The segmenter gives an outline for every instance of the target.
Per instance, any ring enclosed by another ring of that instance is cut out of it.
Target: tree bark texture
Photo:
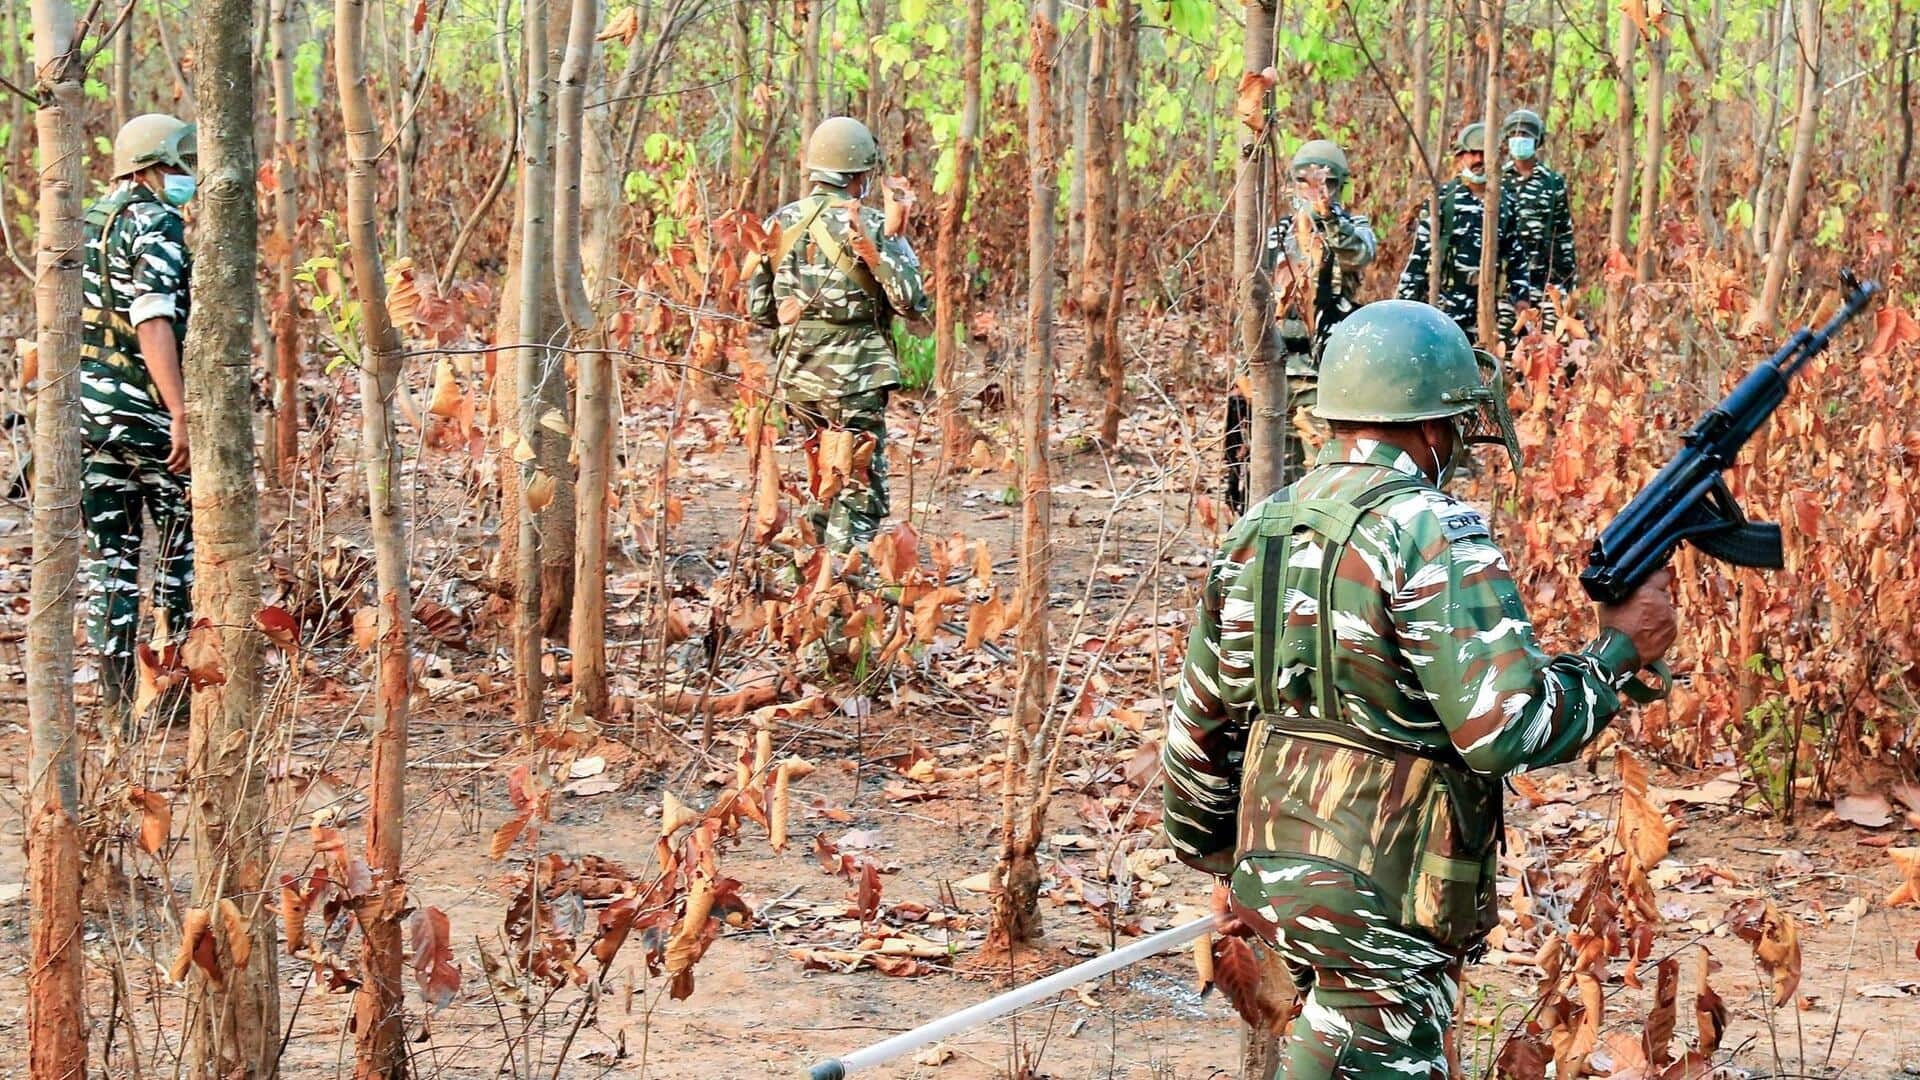
[[[960,128],[956,141],[953,183],[939,213],[935,255],[935,411],[946,454],[953,460],[964,461],[971,450],[974,433],[958,412],[955,396],[956,367],[961,363],[960,322],[965,304],[965,277],[959,232],[965,219],[982,109],[982,62],[985,0],[967,0],[965,37],[963,49],[963,98]]]
[[[376,215],[377,169],[382,139],[373,111],[365,57],[363,0],[336,0],[336,66],[347,155],[347,226],[355,292],[362,305],[363,360],[361,377],[363,462],[367,473],[370,532],[375,554],[376,586],[375,694],[367,858],[374,879],[371,893],[351,901],[363,935],[362,982],[354,1000],[355,1080],[405,1080],[408,1061],[404,1036],[401,917],[407,905],[401,865],[408,708],[411,689],[410,644],[411,602],[403,502],[395,488],[401,483],[401,460],[393,422],[393,398],[399,383],[402,343],[388,310]]]
[[[246,964],[238,963],[225,935],[214,935],[225,982],[218,986],[197,970],[190,976],[191,1074],[203,1080],[277,1077],[280,1030],[271,850],[266,801],[265,734],[259,723],[262,636],[254,624],[260,608],[259,532],[251,401],[251,365],[258,264],[252,41],[253,0],[203,0],[192,9],[200,180],[194,290],[197,302],[184,353],[195,537],[194,609],[201,632],[215,636],[227,681],[194,692],[189,740],[189,819],[194,861],[195,906],[216,913],[224,901],[238,906],[249,928]]]
[[[1034,0],[1031,9],[1027,124],[1029,177],[1028,222],[1028,310],[1021,384],[1022,509],[1018,556],[1020,615],[1015,634],[1020,660],[1003,782],[1003,830],[1001,855],[997,864],[992,937],[1009,946],[1032,941],[1039,933],[1037,845],[1039,834],[1027,825],[1036,804],[1042,817],[1048,793],[1044,785],[1027,785],[1032,756],[1046,748],[1044,727],[1052,705],[1048,664],[1048,605],[1050,582],[1050,465],[1048,456],[1053,380],[1055,222],[1058,166],[1052,81],[1059,0]]]
[[[1758,319],[1753,328],[1771,331],[1777,324],[1789,259],[1811,175],[1813,153],[1823,92],[1821,62],[1823,32],[1821,0],[1800,0],[1795,31],[1799,46],[1798,115],[1784,201],[1769,244],[1765,280],[1754,314]]]
[[[1505,0],[1481,0],[1480,10],[1487,33],[1481,120],[1484,125],[1484,159],[1483,172],[1486,177],[1480,252],[1480,276],[1477,306],[1478,340],[1483,347],[1492,350],[1499,339],[1497,301],[1505,287],[1500,275],[1502,238],[1498,227],[1501,196],[1500,112],[1501,74],[1500,50],[1505,12]]]
[[[291,34],[292,0],[271,0],[268,31],[271,78],[274,98],[275,228],[272,249],[277,268],[277,282],[271,326],[275,349],[272,377],[272,407],[268,420],[268,478],[284,488],[293,485],[298,456],[300,352],[299,311],[295,296],[297,200],[295,116],[299,107],[294,99]]]
[[[1616,37],[1614,49],[1615,84],[1614,149],[1614,171],[1609,232],[1609,253],[1617,252],[1623,255],[1628,251],[1628,232],[1632,207],[1633,90],[1632,83],[1633,59],[1639,36],[1636,24],[1623,13],[1616,12]]]
[[[78,375],[82,303],[83,71],[70,0],[33,0],[31,10],[38,107],[35,114],[40,164],[35,294],[39,378],[34,396],[33,556],[25,659],[30,739],[27,836],[30,957],[27,1006],[28,1076],[33,1080],[84,1078],[86,1061],[77,772],[79,742],[74,703],[74,602],[81,544],[81,477]]]
[[[1108,185],[1106,225],[1110,232],[1105,279],[1098,283],[1103,294],[1100,319],[1096,323],[1089,317],[1087,328],[1089,343],[1099,339],[1100,379],[1105,388],[1099,439],[1106,447],[1118,446],[1118,428],[1126,407],[1125,357],[1118,328],[1124,291],[1129,212],[1133,193],[1127,183],[1125,126],[1132,110],[1137,59],[1137,28],[1132,0],[1118,0],[1114,66],[1108,87],[1108,119],[1106,124]]]
[[[575,442],[578,467],[575,581],[570,622],[573,707],[576,715],[606,718],[605,588],[607,569],[607,505],[611,448],[612,358],[604,351],[592,351],[579,355]],[[595,313],[583,274],[581,182],[585,93],[599,20],[599,0],[573,0],[568,42],[559,78],[555,172],[555,280],[574,345],[591,348],[597,341]]]
[[[884,137],[888,103],[878,54],[871,46],[874,39],[884,34],[886,30],[887,10],[885,0],[863,0],[866,33],[860,42],[866,56],[866,85],[864,114],[869,127],[881,140],[883,146],[888,144]]]
[[[114,33],[112,75],[112,126],[115,133],[134,115],[132,108],[132,70],[134,65],[133,35],[134,31],[133,12]]]
[[[1112,216],[1113,212],[1112,159],[1113,144],[1108,132],[1116,122],[1113,62],[1115,32],[1103,8],[1090,8],[1087,15],[1087,28],[1091,39],[1085,77],[1084,144],[1075,151],[1084,150],[1083,164],[1077,162],[1077,171],[1083,177],[1082,236],[1084,246],[1077,279],[1080,284],[1078,299],[1086,333],[1085,350],[1075,373],[1101,380],[1106,371],[1103,328],[1106,311],[1109,264],[1113,258]]]
[[[1661,178],[1665,152],[1664,95],[1667,59],[1671,44],[1665,34],[1656,33],[1648,44],[1648,69],[1645,99],[1645,141],[1643,150],[1640,198],[1639,233],[1637,240],[1636,280],[1643,284],[1653,279],[1658,261],[1658,237],[1657,218],[1660,204]],[[1659,26],[1666,18],[1659,14],[1654,25]]]
[[[551,110],[546,33],[547,0],[528,0],[523,20],[526,91],[524,100],[519,298],[519,348],[516,353],[517,431],[520,446],[531,451],[541,443],[541,394],[546,340],[544,286],[549,286],[552,235],[550,229],[553,192],[549,132]],[[544,687],[542,626],[540,617],[541,575],[541,542],[536,495],[545,484],[549,499],[558,487],[559,476],[543,471],[538,455],[522,452],[515,512],[518,540],[514,570],[513,665],[515,715],[523,730],[529,731],[541,724]]]
[[[1262,96],[1260,131],[1240,125],[1240,173],[1234,190],[1233,231],[1233,275],[1240,291],[1239,315],[1242,353],[1249,373],[1251,423],[1247,488],[1250,505],[1284,487],[1287,464],[1286,434],[1288,394],[1284,365],[1273,323],[1271,278],[1261,270],[1261,253],[1275,166],[1271,125],[1273,100],[1271,89]],[[1271,0],[1249,0],[1246,5],[1245,74],[1255,76],[1274,63],[1274,6]]]

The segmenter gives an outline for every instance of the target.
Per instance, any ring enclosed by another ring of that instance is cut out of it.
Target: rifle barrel
[[[946,1016],[847,1055],[817,1063],[810,1069],[810,1080],[840,1080],[854,1071],[876,1066],[901,1055],[993,1019],[1088,980],[1193,941],[1218,926],[1219,915],[1211,914],[1185,924],[1151,935],[1129,945]]]

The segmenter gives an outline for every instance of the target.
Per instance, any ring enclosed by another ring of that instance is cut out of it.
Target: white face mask
[[[1537,149],[1536,140],[1530,136],[1515,135],[1509,139],[1508,144],[1509,153],[1515,160],[1529,160],[1534,157]]]

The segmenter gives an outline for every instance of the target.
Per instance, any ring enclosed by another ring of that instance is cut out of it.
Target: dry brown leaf
[[[1196,970],[1197,980],[1196,992],[1204,995],[1213,985],[1215,974],[1214,967],[1213,934],[1201,934],[1193,943],[1193,958]]]
[[[1671,1046],[1676,1023],[1679,965],[1678,960],[1670,957],[1659,962],[1654,1004],[1649,1014],[1642,1037],[1641,1047],[1649,1064],[1663,1066],[1672,1059]]]
[[[1248,1025],[1257,1031],[1277,1032],[1288,1014],[1287,1003],[1279,998],[1273,978],[1264,978],[1260,961],[1245,938],[1228,936],[1216,939],[1213,956],[1213,981]]]
[[[526,508],[532,512],[537,513],[544,511],[553,499],[557,483],[553,475],[541,469],[535,469],[531,478],[526,484],[524,490]]]
[[[680,829],[699,821],[702,817],[690,809],[670,792],[663,792],[662,799],[660,835],[662,839],[669,839]]]
[[[1903,876],[1902,883],[1890,893],[1885,902],[1889,906],[1912,905],[1920,908],[1920,847],[1888,847],[1887,853]]]
[[[186,668],[188,685],[195,690],[224,684],[227,680],[225,672],[219,634],[209,618],[203,617],[195,621],[180,652],[181,663]]]
[[[1269,67],[1260,72],[1248,72],[1242,75],[1236,94],[1235,114],[1240,121],[1256,133],[1265,130],[1270,92],[1279,79],[1274,67]]]
[[[1893,813],[1891,804],[1885,796],[1870,794],[1866,795],[1847,795],[1835,800],[1833,806],[1834,815],[1841,820],[1866,828],[1881,828],[1892,823]]]
[[[352,622],[352,636],[355,647],[364,652],[372,651],[378,635],[378,609],[368,604],[356,610]]]
[[[219,902],[222,927],[233,968],[237,971],[244,970],[248,965],[252,944],[249,925],[236,903],[232,899],[223,897]]]
[[[254,620],[257,628],[276,646],[289,653],[298,651],[300,643],[299,623],[283,608],[277,605],[262,607],[255,615]]]
[[[704,953],[711,936],[708,932],[708,925],[715,898],[714,880],[703,870],[694,870],[683,913],[666,945],[664,956],[665,971],[673,981],[672,996],[677,1000],[683,1000],[692,989],[691,968]],[[679,992],[684,985],[686,993]]]
[[[182,938],[179,951],[169,972],[169,980],[175,984],[183,983],[192,966],[198,965],[216,988],[224,986],[224,979],[214,947],[211,931],[211,917],[207,910],[198,907],[185,909],[182,918]]]
[[[1699,1036],[1695,1051],[1701,1054],[1711,1056],[1719,1047],[1724,1035],[1728,1018],[1728,1008],[1708,982],[1708,976],[1713,963],[1711,955],[1703,946],[1697,971],[1695,1009]]]
[[[138,786],[130,788],[127,798],[128,803],[141,812],[142,818],[139,833],[141,848],[149,854],[158,855],[166,846],[170,835],[171,815],[169,802],[160,794]]]
[[[1755,956],[1774,983],[1773,1006],[1778,1007],[1791,1000],[1801,978],[1802,958],[1797,931],[1797,922],[1791,914],[1780,910],[1772,902],[1756,898],[1739,902],[1728,913],[1727,921],[1734,934],[1752,945]]]

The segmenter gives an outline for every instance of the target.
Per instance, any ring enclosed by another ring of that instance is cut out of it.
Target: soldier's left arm
[[[1499,251],[1498,256],[1507,285],[1507,294],[1510,301],[1517,303],[1536,303],[1543,283],[1533,282],[1524,238],[1521,234],[1519,216],[1514,204],[1502,190],[1500,210],[1497,217]]]
[[[778,326],[777,311],[774,292],[775,268],[770,260],[757,251],[748,257],[749,267],[745,282],[747,293],[746,312],[756,324],[767,327]],[[776,235],[783,223],[777,213],[763,224],[767,232]]]
[[[1557,188],[1549,218],[1552,247],[1550,255],[1552,267],[1550,283],[1570,292],[1577,284],[1577,265],[1574,244],[1574,232],[1570,209],[1570,197],[1564,177]]]
[[[1222,611],[1230,581],[1237,578],[1243,567],[1224,552],[1214,562],[1198,606],[1162,752],[1164,771],[1164,828],[1180,861],[1206,872],[1222,876],[1233,870],[1242,765],[1249,728],[1245,710],[1229,704],[1223,691],[1223,677],[1245,683],[1251,671],[1236,672],[1222,660]]]
[[[1550,656],[1541,649],[1507,564],[1477,510],[1438,493],[1430,493],[1427,509],[1413,516],[1404,527],[1400,547],[1403,569],[1389,607],[1398,643],[1418,677],[1419,687],[1402,688],[1429,701],[1471,769],[1494,776],[1571,760],[1621,708],[1620,689],[1640,666],[1630,638],[1610,629],[1577,652]]]
[[[874,273],[895,312],[912,320],[924,320],[931,308],[930,299],[926,291],[920,263],[911,246],[904,236],[886,236],[882,234],[878,248],[880,259]]]

